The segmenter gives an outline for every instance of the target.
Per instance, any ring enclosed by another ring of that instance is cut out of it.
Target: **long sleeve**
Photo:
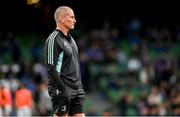
[[[51,79],[56,83],[58,84],[58,88],[62,90],[64,90],[65,86],[59,74],[60,74],[60,70],[62,63],[62,57],[60,56],[63,52],[60,46],[57,41],[58,40],[57,38],[58,32],[56,31],[54,31],[48,38],[46,42],[45,41],[44,50],[44,56],[45,62],[47,69],[48,74],[50,79]],[[57,62],[61,58],[60,62],[61,62],[60,66]]]

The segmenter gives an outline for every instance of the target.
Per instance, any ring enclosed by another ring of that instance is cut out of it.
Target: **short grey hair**
[[[73,10],[69,7],[67,6],[61,6],[57,8],[54,14],[54,18],[56,22],[57,23],[60,19],[60,18],[65,16],[69,10]]]

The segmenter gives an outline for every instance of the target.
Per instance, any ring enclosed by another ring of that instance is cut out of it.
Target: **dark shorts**
[[[85,95],[83,89],[79,89],[77,90],[67,87],[68,89],[68,93],[70,97],[69,100],[64,100],[64,98],[60,95],[61,94],[57,95],[56,91],[53,90],[56,89],[56,88],[52,86],[48,86],[48,90],[51,98],[53,110],[54,113],[60,116],[64,114],[68,113],[68,115],[72,116],[73,114],[82,113],[83,113],[83,106],[85,98]]]

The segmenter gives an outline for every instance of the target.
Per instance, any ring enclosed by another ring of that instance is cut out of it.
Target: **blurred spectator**
[[[180,94],[178,89],[178,92],[175,96],[173,102],[172,100],[173,111],[173,115],[179,116],[180,114]]]
[[[148,106],[147,97],[147,93],[146,92],[142,92],[139,98],[139,100],[137,104],[137,108],[139,109],[139,114],[143,116],[147,116],[148,114]]]
[[[24,84],[21,83],[20,87],[16,90],[15,95],[15,103],[17,110],[17,116],[31,116],[32,114],[32,108],[33,100],[31,91],[27,89],[24,85]]]
[[[104,58],[103,51],[100,45],[100,41],[98,40],[92,40],[92,43],[90,48],[88,49],[87,49],[86,53],[90,60],[91,59],[93,61],[102,61]]]
[[[81,77],[84,89],[86,92],[90,92],[91,90],[91,81],[89,73],[88,63],[89,59],[85,53],[83,52],[81,52],[79,53],[80,57],[80,63],[81,73]]]
[[[138,57],[134,56],[135,57],[130,58],[128,62],[128,70],[134,72],[138,72],[142,66],[141,67],[141,62]]]
[[[33,76],[36,83],[41,83],[43,81],[47,80],[47,74],[48,76],[46,69],[44,65],[38,62],[34,63],[32,67],[34,68],[32,68],[33,72],[33,75],[31,76]]]
[[[39,95],[38,108],[39,114],[40,116],[44,116],[52,114],[53,110],[52,112],[51,100],[50,102],[51,98],[49,96],[47,88],[46,83],[42,82],[39,86],[39,92],[38,90]]]
[[[152,87],[151,91],[148,97],[148,103],[151,105],[157,105],[162,104],[160,103],[164,100],[163,99],[157,87],[155,86],[153,87]]]
[[[3,114],[1,115],[6,116],[10,116],[12,111],[12,96],[10,90],[6,88],[6,87],[1,84],[0,88],[1,88],[0,92],[1,90],[0,94],[1,92],[2,102],[1,100],[2,108],[2,112]]]
[[[1,88],[0,89],[0,116],[3,116],[2,110],[3,102],[2,103],[3,100],[2,99]]]
[[[168,114],[167,110],[168,112],[167,108],[166,103],[161,103],[159,106],[159,111],[158,109],[159,113],[158,115],[163,116],[167,115]]]
[[[142,84],[146,85],[149,81],[149,79],[148,72],[146,68],[142,68],[139,73],[139,76],[141,84]]]

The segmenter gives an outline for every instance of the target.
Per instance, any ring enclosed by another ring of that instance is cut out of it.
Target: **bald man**
[[[81,117],[85,116],[85,115],[83,111],[83,105],[85,97],[85,95],[81,81],[81,74],[79,61],[78,48],[73,38],[70,34],[69,31],[73,29],[76,22],[75,16],[73,10],[69,7],[65,6],[61,6],[56,9],[56,10],[54,14],[54,18],[56,23],[56,28],[49,36],[46,41],[44,45],[44,54],[45,64],[47,68],[48,74],[48,89],[50,97],[51,97],[53,110],[54,112],[54,116],[76,116]]]

